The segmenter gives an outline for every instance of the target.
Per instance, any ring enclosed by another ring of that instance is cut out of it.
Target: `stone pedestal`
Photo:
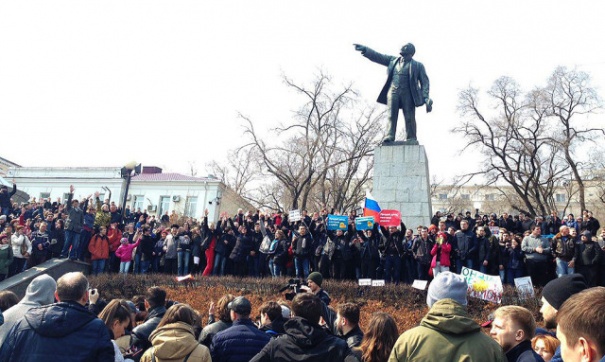
[[[410,145],[397,142],[389,145],[377,147],[374,151],[374,171],[373,196],[378,202],[381,209],[392,209],[399,210],[403,221],[407,227],[415,230],[418,225],[429,226],[432,208],[431,204],[429,170],[425,149],[423,145]]]

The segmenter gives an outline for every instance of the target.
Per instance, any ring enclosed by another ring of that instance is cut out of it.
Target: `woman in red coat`
[[[452,248],[451,244],[449,242],[449,235],[443,232],[439,232],[436,237],[436,241],[431,251],[431,255],[433,256],[431,264],[431,268],[433,272],[434,279],[440,272],[449,271],[450,263],[450,255]]]

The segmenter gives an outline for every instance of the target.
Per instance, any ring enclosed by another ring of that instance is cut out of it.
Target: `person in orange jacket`
[[[101,226],[98,233],[94,234],[89,243],[88,249],[91,254],[92,268],[92,274],[97,275],[103,272],[105,267],[106,262],[109,257],[109,241],[107,235],[107,227]]]

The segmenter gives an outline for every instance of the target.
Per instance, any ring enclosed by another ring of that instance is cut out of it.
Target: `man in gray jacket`
[[[0,328],[0,345],[2,345],[13,325],[17,323],[30,309],[54,303],[54,297],[57,286],[56,281],[48,275],[44,274],[33,279],[30,283],[27,288],[25,297],[17,304],[3,312],[4,313],[5,322]]]
[[[551,254],[551,249],[548,240],[541,238],[541,227],[537,225],[533,227],[532,233],[523,239],[521,247],[526,257],[526,265],[528,273],[532,280],[533,286],[544,286],[548,281],[548,259]]]
[[[79,249],[80,235],[82,229],[84,213],[82,209],[79,206],[78,200],[74,200],[72,201],[74,189],[73,185],[70,185],[70,191],[66,206],[68,217],[65,229],[65,243],[61,253],[61,257],[64,258],[68,256],[68,251],[70,259],[74,260],[78,259],[79,255],[77,255]],[[71,251],[68,250],[71,246]]]

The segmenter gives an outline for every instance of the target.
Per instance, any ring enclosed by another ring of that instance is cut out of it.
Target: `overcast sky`
[[[388,54],[397,54],[402,44],[413,42],[417,48],[415,59],[424,63],[430,80],[434,109],[429,115],[420,107],[417,112],[419,141],[427,148],[431,173],[442,179],[471,170],[479,161],[469,155],[458,156],[457,152],[465,143],[448,132],[460,119],[456,109],[458,91],[470,84],[486,89],[501,75],[513,76],[525,89],[544,83],[556,66],[563,65],[589,72],[603,97],[605,82],[605,1],[415,1],[413,6],[409,1],[252,1],[248,0],[196,1],[104,1],[22,0],[0,2],[0,87],[1,157],[24,166],[121,166],[130,161],[162,167],[167,172],[189,173],[189,162],[194,162],[201,176],[206,173],[204,165],[211,160],[223,161],[227,151],[243,143],[239,112],[250,117],[258,130],[266,130],[289,118],[301,101],[282,84],[282,73],[299,82],[310,82],[319,67],[332,74],[339,84],[352,82],[368,104],[373,104],[386,78],[385,68],[360,56],[351,45],[358,42]]]

